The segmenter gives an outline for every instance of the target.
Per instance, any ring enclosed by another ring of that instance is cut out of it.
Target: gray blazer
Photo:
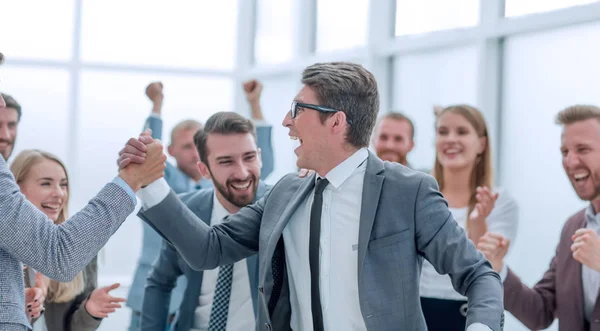
[[[145,331],[165,331],[171,292],[175,286],[175,282],[179,276],[186,275],[187,285],[184,292],[181,304],[178,308],[175,318],[170,330],[175,331],[187,331],[191,329],[194,323],[195,311],[198,305],[203,278],[203,272],[192,269],[172,245],[165,241],[162,246],[161,252],[147,279],[143,301],[141,329]],[[203,221],[210,222],[212,217],[214,188],[178,195],[182,202]],[[256,254],[247,258],[247,264],[252,300],[256,314],[257,309],[258,285],[258,258]],[[256,199],[260,199],[268,191],[269,187],[261,182],[257,190]]]
[[[435,180],[430,176],[394,163],[384,162],[369,152],[364,182],[359,232],[357,272],[361,312],[368,331],[427,330],[420,305],[419,282],[422,259],[427,258],[440,274],[449,274],[455,289],[468,297],[467,325],[479,322],[497,331],[502,329],[503,311],[503,293],[500,278],[483,255],[476,248],[453,218]],[[221,224],[211,227],[202,222],[172,193],[158,205],[142,213],[144,219],[171,241],[193,269],[209,269],[236,261],[259,252],[259,307],[257,328],[268,330],[290,330],[291,310],[282,230],[305,197],[313,192],[315,178],[301,179],[295,174],[290,174],[279,181],[268,194],[256,203],[231,216]]]
[[[142,310],[142,305],[144,290],[146,279],[152,267],[152,265],[158,257],[160,253],[162,238],[145,223],[142,223],[142,244],[141,253],[127,299],[126,305],[134,311],[139,312]],[[212,181],[205,179],[201,180],[199,189],[191,186],[191,179],[178,168],[167,162],[164,177],[169,186],[177,193],[184,193],[212,187]],[[264,179],[271,174],[274,168],[274,157],[271,136],[271,126],[258,126],[256,130],[257,136],[257,146],[261,149],[261,153],[263,164],[261,170],[261,179]],[[174,313],[179,306],[183,297],[183,293],[186,286],[186,277],[179,277],[175,289],[173,289],[170,304],[169,312]],[[156,139],[162,139],[162,119],[154,116],[149,116],[144,127],[152,129],[152,137]]]
[[[22,195],[4,159],[0,156],[0,331],[24,330],[30,326],[25,314],[24,283],[22,265],[24,263],[52,279],[65,282],[72,280],[93,258],[134,209],[134,202],[125,190],[117,184],[109,183],[88,204],[84,209],[77,213],[68,221],[57,226]]]
[[[87,265],[83,271],[84,286],[84,290],[72,300],[68,302],[58,303],[45,303],[44,321],[47,331],[94,331],[100,326],[102,319],[91,316],[87,311],[85,307],[87,300],[91,294],[97,287],[97,257],[94,257],[91,262]],[[27,277],[25,280],[26,286],[29,286]]]

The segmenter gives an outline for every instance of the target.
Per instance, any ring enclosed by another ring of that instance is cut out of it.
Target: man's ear
[[[257,156],[261,169],[262,167],[262,158],[261,149],[259,148],[257,148]]]
[[[212,177],[209,170],[207,165],[201,161],[200,160],[197,164],[200,171],[203,177],[209,180],[212,180]]]
[[[171,143],[167,148],[167,150],[170,156],[174,157],[173,153],[173,149],[174,149]]]

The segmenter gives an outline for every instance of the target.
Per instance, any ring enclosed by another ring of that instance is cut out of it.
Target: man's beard
[[[5,160],[6,161],[9,159],[14,149],[16,138],[11,141],[3,139],[0,139],[0,143],[6,143],[8,144],[6,148],[8,149],[1,151],[0,152],[0,153]]]
[[[247,195],[240,196],[235,194],[234,189],[231,189],[231,185],[241,181],[228,179],[224,185],[216,181],[212,173],[209,168],[209,171],[213,179],[213,184],[216,189],[221,193],[226,200],[237,207],[241,208],[246,206],[252,202],[255,198],[258,186],[258,182],[255,176],[251,174],[248,178],[243,181],[251,180],[251,193]]]
[[[388,160],[383,156],[386,154],[390,154],[390,153],[395,155],[397,160],[391,161],[406,165],[408,164],[406,156],[398,152],[391,150],[386,149],[382,149],[382,150],[377,151],[377,155],[380,159],[384,160]]]

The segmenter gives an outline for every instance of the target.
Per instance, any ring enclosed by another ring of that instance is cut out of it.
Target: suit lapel
[[[269,242],[265,256],[271,257],[280,238],[283,230],[293,214],[311,191],[314,187],[316,174],[314,174],[308,178],[305,178],[300,186],[294,194],[290,201],[285,208],[274,227],[273,230],[269,236]]]
[[[360,283],[362,268],[364,261],[367,247],[370,237],[375,218],[384,179],[383,173],[384,169],[383,162],[370,152],[369,153],[363,187],[359,230],[358,253],[358,278]]]

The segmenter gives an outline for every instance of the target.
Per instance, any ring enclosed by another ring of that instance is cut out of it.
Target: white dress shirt
[[[361,149],[329,172],[325,177],[330,183],[323,192],[323,201],[320,238],[320,290],[324,329],[329,331],[340,330],[367,330],[360,309],[358,293],[358,258],[357,251],[363,185],[368,153],[366,149]],[[312,331],[311,294],[311,280],[308,254],[309,248],[310,213],[315,194],[310,194],[292,216],[283,231],[290,293],[291,311],[291,328],[295,331]]]
[[[254,330],[255,326],[255,319],[253,303],[251,296],[249,278],[246,259],[236,262],[233,266],[232,279],[232,283],[226,329],[228,331],[241,331]],[[198,305],[195,311],[195,316],[193,325],[191,331],[207,331],[209,326],[209,320],[220,267],[212,270],[204,270]],[[165,181],[163,186],[159,180],[138,192],[138,196],[142,201],[142,206],[147,209],[157,204],[167,196],[170,190]],[[210,222],[211,226],[221,223],[222,219],[229,215],[229,213],[218,200],[216,194],[213,195],[213,208]]]
[[[518,206],[515,200],[503,189],[496,189],[499,195],[492,211],[486,220],[489,232],[498,233],[509,239],[512,244],[515,241],[518,227]],[[449,300],[461,301],[465,301],[468,299],[456,291],[452,285],[451,278],[447,275],[440,275],[428,261],[424,259],[422,268],[420,284],[420,293],[421,297]],[[449,208],[453,217],[460,227],[465,229],[468,215],[468,207],[462,208]]]
[[[358,248],[359,219],[362,203],[362,193],[366,168],[367,151],[364,147],[340,164],[325,176],[330,183],[323,193],[323,204],[321,224],[320,253],[320,288],[324,327],[328,331],[346,330],[367,331],[360,309],[358,291]],[[309,245],[310,211],[314,197],[312,193],[298,208],[283,231],[290,294],[291,312],[291,328],[295,331],[313,331],[310,296],[311,292],[309,261],[308,257]],[[162,177],[137,193],[142,202],[142,208],[148,209],[163,201],[171,190]],[[480,323],[474,323],[468,327],[466,331],[491,331],[490,328]]]
[[[585,316],[588,321],[590,321],[600,289],[600,272],[594,270],[582,264],[582,279],[584,295],[584,304]],[[600,213],[596,214],[591,204],[586,210],[585,216],[588,229],[593,229],[600,234]]]

